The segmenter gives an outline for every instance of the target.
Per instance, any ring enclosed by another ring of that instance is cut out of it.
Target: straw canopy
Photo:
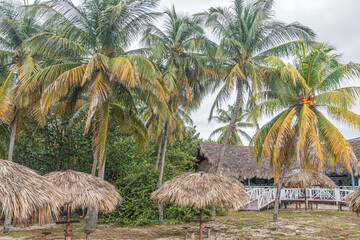
[[[37,218],[41,224],[46,221],[51,220],[53,216],[57,216],[61,207],[65,201],[63,197],[63,193],[55,186],[47,181],[44,177],[39,175],[33,170],[13,162],[4,160],[0,160],[0,212],[5,215],[10,214],[10,220],[13,219],[21,221],[27,220],[30,216]]]
[[[116,206],[123,202],[119,192],[113,185],[106,181],[102,179],[92,175],[86,173],[70,170],[60,172],[52,172],[45,175],[47,179],[63,191],[67,200],[67,203],[71,203],[72,209],[80,208],[84,206],[91,207],[99,207],[100,212],[109,212],[114,210]]]
[[[328,177],[323,173],[321,172],[314,173],[310,173],[307,171],[300,169],[294,169],[290,171],[284,176],[282,187],[287,188],[304,188],[312,186],[318,186],[322,188],[336,188],[336,184]]]
[[[238,209],[244,206],[250,200],[243,185],[235,179],[202,172],[195,173],[186,173],[178,176],[166,182],[156,191],[152,193],[151,198],[158,204],[162,204],[162,205],[173,202],[181,206],[193,206],[197,208],[203,208],[208,205],[218,204],[228,209]]]
[[[356,212],[358,214],[360,214],[360,188],[357,188],[355,191],[348,195],[346,199],[347,203],[350,208],[350,210]]]

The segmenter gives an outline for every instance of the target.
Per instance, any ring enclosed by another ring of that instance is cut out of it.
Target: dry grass
[[[232,212],[225,216],[216,217],[216,221],[209,223],[214,227],[222,229],[221,240],[265,240],[284,239],[319,240],[340,239],[344,240],[353,239],[360,239],[360,220],[357,215],[347,210],[340,212],[336,210],[336,206],[331,206],[320,205],[320,211],[306,211],[303,210],[297,211],[292,208],[284,209],[280,209],[279,222],[275,223],[271,222],[272,216],[272,210],[257,212]],[[129,227],[112,224],[106,225],[100,225],[93,235],[91,239],[115,240],[125,239],[140,240],[180,240],[184,239],[182,226],[199,227],[194,223],[186,223],[181,225],[168,225],[144,227]],[[62,239],[63,233],[63,226],[55,225],[50,225],[43,229],[36,229],[28,230],[17,228],[6,238],[0,236],[0,240],[14,240],[16,239],[39,240],[43,239],[40,232],[47,231],[52,231],[51,239]],[[85,239],[85,235],[82,231],[85,222],[72,225],[74,236],[72,239]]]
[[[151,198],[158,204],[162,204],[162,205],[173,202],[181,206],[193,206],[197,208],[203,208],[209,205],[215,204],[219,204],[227,209],[238,209],[245,205],[249,201],[249,197],[245,191],[243,184],[235,179],[202,172],[198,172],[196,173],[186,173],[176,177],[166,182],[156,191],[152,193]]]
[[[71,170],[61,172],[52,172],[45,175],[46,179],[51,182],[59,188],[64,192],[66,197],[67,203],[71,203],[72,209],[73,210],[77,208],[88,207],[100,207],[99,211],[105,212],[109,212],[114,210],[116,206],[123,202],[119,192],[113,185],[106,181],[102,179],[83,172],[79,172]]]
[[[284,178],[282,186],[284,188],[304,188],[312,186],[318,186],[322,188],[330,188],[332,189],[336,187],[336,185],[331,179],[321,172],[313,173],[300,169],[294,169],[290,171],[284,176]]]
[[[31,216],[38,219],[41,223],[52,219],[53,215],[58,215],[61,206],[65,201],[63,197],[63,193],[56,187],[50,183],[43,177],[37,174],[34,170],[15,163],[4,160],[0,160],[0,213],[4,214],[8,210],[10,205],[10,218],[19,221],[27,220]]]

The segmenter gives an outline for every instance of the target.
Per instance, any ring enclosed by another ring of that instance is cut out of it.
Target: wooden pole
[[[304,194],[305,206],[305,210],[306,212],[308,208],[307,204],[307,200],[306,187],[304,189]]]
[[[71,208],[70,204],[67,204],[67,217],[66,222],[67,220],[66,227],[65,236],[65,240],[69,240],[71,239],[70,236],[70,212]]]
[[[201,208],[200,213],[200,229],[199,240],[203,240],[203,221],[202,223],[203,219],[203,208]]]

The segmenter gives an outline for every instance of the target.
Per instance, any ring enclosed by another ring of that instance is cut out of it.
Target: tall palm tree
[[[214,109],[220,106],[221,102],[225,100],[234,88],[236,92],[236,98],[234,110],[228,130],[225,135],[217,167],[217,172],[220,173],[220,167],[223,163],[226,146],[228,142],[235,125],[237,116],[245,93],[251,94],[253,89],[261,88],[263,78],[263,74],[261,66],[265,57],[273,55],[277,56],[286,55],[297,43],[298,35],[305,40],[312,39],[315,34],[308,28],[297,22],[286,24],[274,19],[273,8],[274,4],[274,0],[234,0],[232,7],[226,7],[210,8],[207,12],[197,15],[205,20],[206,25],[210,27],[220,40],[220,44],[217,51],[217,57],[223,59],[225,77],[222,82],[218,82],[218,86],[222,85],[211,110],[209,119],[211,119]]]
[[[235,124],[235,126],[231,133],[228,144],[235,145],[239,145],[244,146],[243,142],[241,138],[242,137],[248,140],[252,139],[247,132],[243,129],[249,128],[253,128],[257,126],[257,124],[252,122],[247,121],[247,118],[250,112],[250,111],[241,107],[238,112],[237,118]],[[212,117],[220,123],[225,124],[225,125],[213,131],[210,135],[210,137],[220,133],[217,142],[221,144],[224,140],[224,137],[229,127],[229,124],[234,111],[234,106],[229,105],[227,111],[223,109],[217,109],[217,114],[219,115]]]
[[[43,13],[46,19],[44,24],[46,31],[26,40],[26,46],[33,52],[47,60],[50,65],[36,75],[37,81],[48,83],[42,98],[42,109],[46,114],[52,105],[59,104],[64,106],[64,113],[72,113],[78,109],[72,119],[86,115],[85,134],[92,130],[93,136],[93,165],[98,167],[98,176],[104,179],[104,173],[107,149],[108,130],[112,119],[116,121],[120,128],[131,133],[138,142],[143,143],[147,136],[146,128],[137,114],[137,103],[142,100],[138,96],[150,96],[165,100],[165,92],[163,88],[163,84],[159,81],[157,68],[148,58],[137,55],[131,55],[124,51],[136,38],[143,27],[147,25],[155,15],[150,12],[157,5],[158,0],[108,0],[100,1],[96,0],[84,1],[76,7],[73,2],[66,0],[60,0],[37,6]],[[92,213],[85,229],[95,229],[97,216],[96,208]]]
[[[264,91],[257,93],[263,101],[257,104],[251,114],[256,115],[263,113],[277,113],[274,117],[257,132],[252,142],[258,163],[269,157],[274,168],[275,183],[277,181],[277,192],[274,211],[274,221],[277,221],[278,207],[283,176],[294,159],[298,159],[301,167],[316,171],[322,168],[326,159],[332,164],[339,160],[351,173],[353,167],[358,167],[358,162],[349,143],[340,132],[328,118],[335,119],[357,129],[360,129],[360,116],[350,110],[355,104],[357,99],[360,95],[360,86],[345,87],[344,85],[348,80],[359,76],[359,65],[352,63],[343,64],[339,62],[339,57],[332,48],[323,44],[316,44],[309,51],[302,42],[296,53],[296,59],[293,65],[287,65],[277,57],[270,57],[266,59],[270,66],[267,71],[267,79]]]
[[[35,59],[33,55],[26,51],[23,44],[26,39],[40,32],[39,18],[34,10],[30,8],[28,1],[24,1],[24,5],[19,5],[12,1],[2,1],[0,4],[0,52],[1,59],[0,64],[0,119],[9,123],[10,141],[8,153],[8,160],[12,162],[16,135],[20,127],[24,126],[25,115],[30,115],[41,121],[40,111],[38,111],[39,101],[41,94],[38,89],[39,85],[31,80],[31,76],[41,68]]]
[[[150,10],[156,6],[156,1],[136,1],[132,0],[126,1],[84,1],[80,6],[75,6],[72,2],[65,0],[61,1],[50,1],[47,6],[37,5],[48,17],[45,23],[48,31],[39,34],[27,40],[26,45],[33,52],[46,58],[59,59],[35,76],[38,81],[45,81],[49,83],[43,95],[42,104],[42,109],[46,113],[54,102],[65,101],[65,105],[71,110],[80,100],[83,104],[78,115],[86,113],[85,133],[92,128],[93,132],[94,163],[103,169],[106,158],[106,148],[107,132],[110,121],[110,113],[122,123],[126,123],[136,132],[142,128],[134,118],[136,111],[134,96],[140,91],[156,94],[160,98],[164,98],[164,91],[157,77],[157,70],[150,60],[142,56],[126,54],[125,50],[135,38],[144,24],[151,20]],[[103,178],[103,171],[98,173]],[[126,127],[121,123],[121,127]]]
[[[181,134],[185,131],[184,120],[188,119],[187,112],[198,106],[202,97],[202,93],[206,87],[206,79],[214,74],[210,67],[209,60],[205,53],[208,50],[215,49],[215,45],[204,37],[204,32],[200,25],[200,21],[191,18],[187,16],[182,16],[177,13],[174,6],[163,13],[164,25],[164,30],[159,29],[156,25],[149,25],[143,36],[142,41],[144,48],[138,50],[150,56],[157,65],[162,74],[162,79],[167,87],[168,95],[166,99],[167,108],[162,117],[158,123],[157,127],[164,130],[157,133],[162,141],[161,153],[160,168],[158,187],[162,185],[164,167],[166,152],[166,147],[170,138]],[[159,220],[161,224],[163,220],[163,215],[162,206],[159,206]],[[173,133],[177,131],[177,135]]]

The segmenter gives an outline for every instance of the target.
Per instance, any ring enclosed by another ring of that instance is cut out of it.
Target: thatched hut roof
[[[181,206],[193,206],[197,208],[203,208],[208,205],[219,204],[227,209],[238,209],[244,206],[249,201],[249,197],[245,191],[244,185],[235,179],[202,172],[198,172],[196,173],[186,173],[178,176],[166,182],[156,191],[152,193],[151,198],[158,204],[165,204],[173,202]]]
[[[47,181],[44,177],[39,175],[31,169],[10,161],[0,160],[0,212],[5,215],[9,210],[8,206],[10,206],[10,219],[15,219],[21,221],[25,220],[30,216],[38,218],[40,223],[43,223],[44,221],[51,220],[54,215],[58,215],[60,208],[64,202],[63,193],[55,186]]]
[[[92,175],[86,173],[70,170],[60,172],[53,172],[49,173],[44,176],[46,178],[64,192],[67,203],[71,203],[72,209],[80,208],[84,206],[91,207],[99,207],[99,211],[106,212],[113,211],[117,205],[119,205],[122,201],[119,191],[110,183],[102,179]]]
[[[356,190],[348,195],[346,199],[347,203],[347,204],[350,208],[350,210],[358,213],[359,215],[360,213],[360,188],[357,188]]]
[[[242,146],[228,145],[226,149],[224,162],[221,170],[223,175],[240,179],[251,179],[255,177],[263,179],[272,179],[274,175],[269,160],[263,160],[263,162],[258,168],[254,155],[252,151],[249,152],[247,146]],[[212,172],[213,168],[217,164],[222,145],[221,144],[199,143],[198,154],[198,158],[200,162],[198,170],[208,172]],[[350,173],[339,162],[332,166],[329,164],[325,164],[324,169],[324,173],[327,174],[346,175]],[[357,159],[360,159],[360,138],[356,138],[348,140],[352,146]]]
[[[282,187],[287,188],[304,188],[312,186],[318,186],[322,188],[336,188],[336,184],[328,177],[324,174],[320,172],[314,173],[309,172],[302,169],[294,169],[290,171],[284,176]]]

